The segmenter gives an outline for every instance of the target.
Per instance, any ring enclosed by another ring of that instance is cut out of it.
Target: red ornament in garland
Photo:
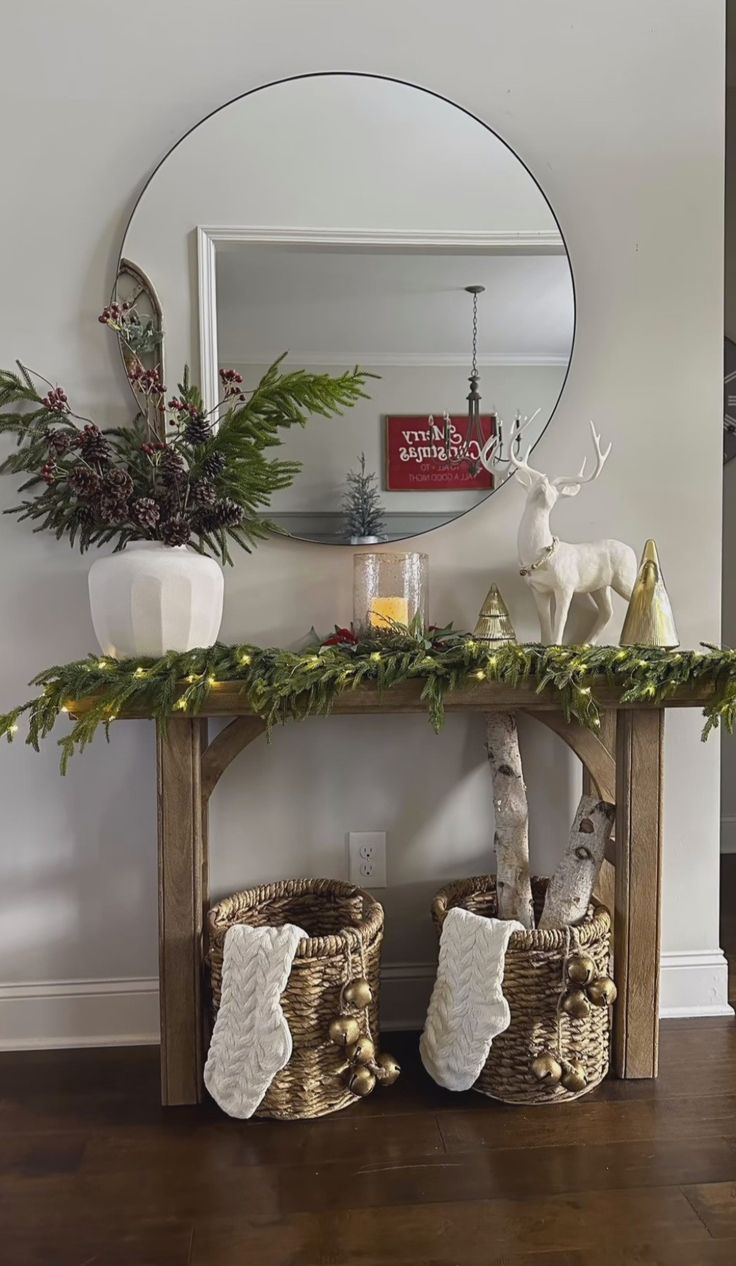
[[[341,627],[336,626],[335,632],[321,643],[322,646],[357,645],[359,640],[351,628]]]

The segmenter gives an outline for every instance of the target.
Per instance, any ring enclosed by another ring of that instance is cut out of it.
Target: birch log
[[[487,753],[492,774],[495,821],[494,847],[497,861],[497,879],[498,911],[500,919],[516,919],[528,930],[535,926],[529,868],[528,827],[528,806],[520,754],[516,721],[513,714],[498,712],[486,714]]]
[[[615,816],[615,806],[590,795],[582,795],[573,823],[565,851],[548,887],[544,908],[539,925],[541,929],[577,924],[585,916],[604,857],[605,849],[611,834]]]

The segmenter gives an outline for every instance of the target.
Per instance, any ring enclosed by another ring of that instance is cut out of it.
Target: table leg
[[[663,709],[619,710],[617,728],[616,898],[614,928],[614,971],[619,997],[615,1008],[614,1051],[616,1073],[621,1077],[631,1079],[656,1077],[658,1062],[661,880],[662,872],[662,762],[664,715]]]
[[[163,1105],[195,1104],[201,1100],[203,1044],[202,1039],[202,934],[206,879],[205,817],[201,793],[202,720],[184,717],[168,720],[165,735],[159,726],[157,740],[159,851],[159,976],[161,1031],[161,1096]]]

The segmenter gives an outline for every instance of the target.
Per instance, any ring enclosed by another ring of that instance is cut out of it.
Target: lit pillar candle
[[[370,623],[373,628],[390,628],[397,624],[402,625],[408,625],[408,599],[402,596],[377,596],[373,600],[370,612]]]

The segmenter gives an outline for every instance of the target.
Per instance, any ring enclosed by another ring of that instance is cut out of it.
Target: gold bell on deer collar
[[[350,1006],[360,1009],[364,1009],[368,1007],[372,1001],[372,990],[367,980],[361,978],[350,981],[346,984],[343,991],[343,997],[345,1002]]]
[[[645,544],[638,573],[631,596],[620,639],[620,646],[654,646],[666,649],[674,649],[680,644],[669,597],[662,575],[656,544],[653,539],[649,539]]]
[[[342,1016],[336,1018],[330,1023],[329,1030],[330,1040],[337,1045],[345,1047],[354,1045],[360,1036],[360,1027],[357,1020],[352,1017]]]
[[[497,585],[493,584],[490,588],[481,608],[478,619],[472,635],[477,640],[496,643],[517,642],[517,637],[508,610]]]
[[[379,1055],[376,1062],[377,1068],[377,1077],[380,1085],[386,1087],[395,1083],[399,1076],[401,1071],[398,1061],[390,1054],[386,1052]]]

